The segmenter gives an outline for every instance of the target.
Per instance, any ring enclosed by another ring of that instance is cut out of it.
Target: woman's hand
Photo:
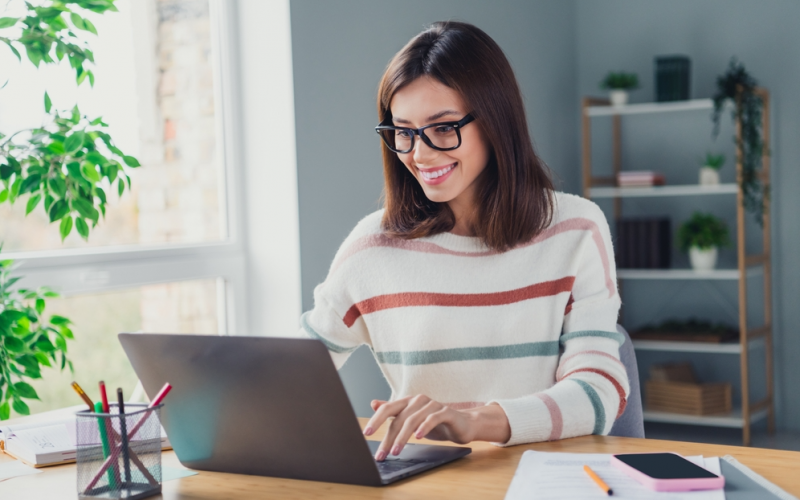
[[[389,418],[394,417],[375,455],[376,460],[383,461],[389,453],[398,456],[412,435],[419,440],[424,437],[434,440],[447,440],[460,444],[465,444],[475,440],[506,442],[511,437],[510,427],[505,413],[500,406],[495,404],[462,411],[452,409],[423,395],[411,396],[391,402],[373,400],[371,405],[375,413],[364,428],[364,435],[369,436]]]

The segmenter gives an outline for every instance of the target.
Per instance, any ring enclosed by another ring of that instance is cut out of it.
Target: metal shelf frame
[[[621,280],[637,279],[652,280],[678,279],[683,280],[738,280],[738,301],[739,343],[703,346],[688,342],[633,341],[636,350],[659,350],[677,352],[703,352],[711,354],[738,354],[740,358],[741,408],[728,415],[702,417],[659,412],[645,411],[645,421],[742,428],[743,445],[749,446],[751,442],[751,424],[766,417],[769,432],[774,433],[774,402],[771,275],[771,223],[769,199],[766,195],[762,231],[763,253],[747,255],[745,249],[745,212],[743,206],[743,193],[740,187],[743,168],[741,146],[742,128],[740,119],[735,119],[736,143],[736,183],[715,186],[683,185],[644,187],[619,187],[615,181],[622,168],[621,138],[621,121],[623,116],[644,114],[706,110],[714,108],[711,98],[665,103],[649,103],[614,106],[605,98],[583,97],[581,110],[582,132],[582,170],[584,197],[591,199],[613,199],[614,218],[620,218],[622,211],[622,198],[629,197],[696,196],[736,194],[736,237],[737,265],[736,269],[723,269],[702,273],[687,269],[649,270],[645,269],[619,269],[618,282],[621,291]],[[592,117],[610,116],[612,120],[612,162],[614,175],[610,177],[597,177],[592,174],[591,133]],[[763,345],[766,359],[766,397],[756,402],[751,401],[749,394],[749,352],[753,345]],[[763,275],[764,297],[764,325],[748,329],[747,306],[747,277]],[[760,176],[765,192],[769,193],[770,173],[770,95],[767,89],[758,88],[754,91],[763,100],[762,131],[765,146]]]

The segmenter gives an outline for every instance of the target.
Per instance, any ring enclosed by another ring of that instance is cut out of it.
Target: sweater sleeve
[[[320,340],[328,349],[337,369],[341,368],[353,352],[362,345],[371,345],[370,335],[364,322],[359,321],[349,327],[345,325],[343,318],[353,302],[351,286],[363,271],[358,264],[357,251],[361,242],[379,228],[381,210],[366,217],[356,226],[337,251],[325,281],[318,285],[314,291],[314,308],[301,316],[299,336]]]
[[[547,390],[521,398],[493,401],[505,410],[511,429],[511,438],[505,445],[561,439],[590,434],[606,435],[624,410],[629,390],[627,373],[619,358],[619,347],[625,339],[615,328],[620,302],[617,290],[613,254],[609,228],[604,216],[596,205],[590,204],[587,217],[579,219],[585,228],[585,237],[581,239],[574,285],[565,314],[560,342],[562,350],[554,385]]]

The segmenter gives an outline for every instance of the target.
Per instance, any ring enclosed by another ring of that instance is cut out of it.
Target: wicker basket
[[[692,383],[649,380],[646,384],[645,399],[647,410],[696,415],[710,415],[730,412],[732,408],[731,396],[732,392],[730,383]]]

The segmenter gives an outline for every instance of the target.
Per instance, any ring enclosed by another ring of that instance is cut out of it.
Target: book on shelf
[[[617,184],[621,187],[642,187],[659,186],[665,184],[665,178],[663,174],[652,171],[625,171],[617,173]]]
[[[75,462],[77,454],[76,425],[76,417],[71,417],[34,423],[0,426],[0,450],[26,464],[36,468],[67,463]],[[161,441],[162,449],[170,449],[171,445],[162,426],[161,433]]]
[[[619,218],[616,222],[616,236],[615,254],[617,267],[623,269],[669,269],[671,265],[671,223],[668,217],[656,217],[654,218]]]

